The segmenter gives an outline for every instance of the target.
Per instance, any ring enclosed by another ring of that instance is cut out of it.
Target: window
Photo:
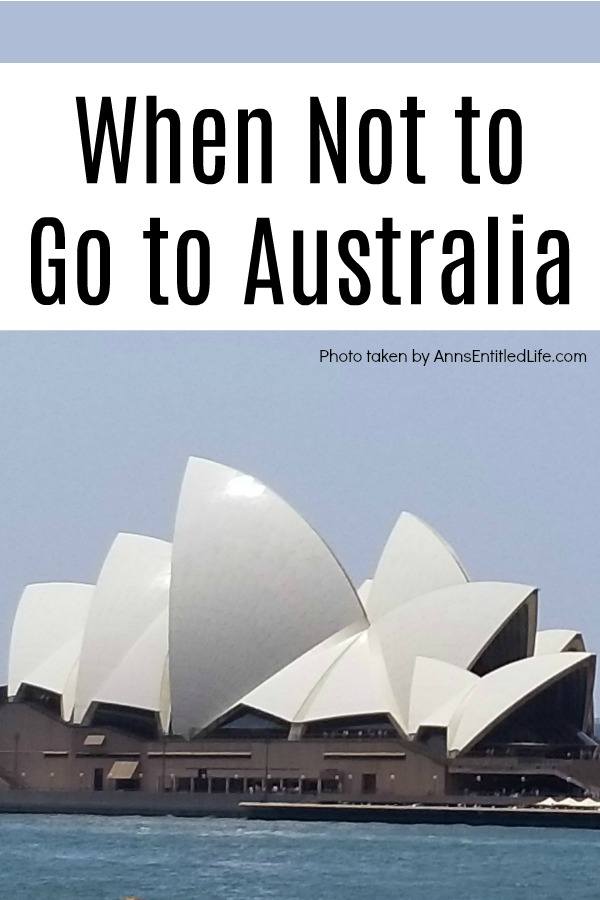
[[[140,788],[140,783],[138,779],[134,778],[130,778],[128,779],[115,779],[114,783],[116,791],[138,791]]]
[[[342,782],[339,776],[328,776],[326,777],[322,777],[321,782],[321,793],[339,793],[342,789]]]
[[[94,776],[93,785],[94,791],[103,791],[103,768],[94,768]]]
[[[247,789],[248,793],[253,794],[264,790],[262,778],[247,778]]]
[[[529,604],[523,603],[504,625],[498,633],[480,655],[471,667],[471,671],[481,677],[509,663],[527,656],[529,628]]]
[[[301,780],[301,793],[306,794],[316,794],[318,791],[318,783],[317,779],[306,778]]]
[[[199,769],[198,772],[197,777],[194,778],[194,782],[193,786],[194,792],[201,793],[207,793],[209,789],[209,781],[206,769]]]
[[[282,791],[286,792],[295,793],[300,793],[300,782],[298,778],[284,778],[282,781]]]
[[[210,733],[210,737],[233,738],[251,738],[249,737],[276,739],[287,739],[290,727],[289,723],[272,716],[241,706],[231,713],[227,718],[222,720]]]
[[[341,718],[325,720],[321,720],[308,724],[303,735],[308,738],[321,738],[340,739],[338,738],[366,739],[398,737],[398,732],[387,716],[373,715],[374,716],[363,715],[346,718]]]
[[[372,794],[376,793],[377,787],[377,779],[376,774],[372,773],[362,773],[362,792],[366,794]]]
[[[211,777],[211,793],[226,793],[226,783],[227,779],[224,777]]]
[[[158,720],[155,712],[117,704],[99,703],[96,707],[92,718],[91,727],[111,726],[126,732],[150,739],[156,738],[158,731]]]

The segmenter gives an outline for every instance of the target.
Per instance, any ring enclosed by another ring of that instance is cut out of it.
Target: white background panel
[[[16,139],[0,144],[0,183],[4,213],[0,226],[3,278],[2,328],[165,329],[569,329],[598,328],[596,203],[590,201],[600,188],[597,162],[596,67],[589,65],[396,64],[211,65],[22,65],[6,65],[3,122],[18,130]],[[153,306],[147,298],[147,242],[140,236],[150,216],[159,216],[172,237],[190,228],[207,231],[212,247],[212,288],[205,305],[189,308],[176,298],[173,240],[164,253],[163,287],[172,297],[168,307]],[[129,183],[115,186],[110,168],[104,168],[99,185],[85,184],[74,96],[86,95],[93,124],[100,96],[110,94],[121,111],[125,95],[138,96]],[[348,96],[349,183],[341,186],[328,176],[320,186],[308,184],[308,99],[314,93],[333,114],[336,95]],[[32,224],[41,216],[59,216],[67,230],[69,298],[65,306],[42,307],[33,300],[29,286],[29,247]],[[380,300],[380,248],[373,235],[385,215],[403,232],[397,255],[397,286],[406,298],[408,287],[407,231],[433,227],[437,236],[424,247],[422,306],[388,306]],[[265,107],[272,113],[274,129],[274,184],[236,184],[236,109]],[[329,303],[301,308],[291,294],[291,230],[304,229],[311,249],[316,228],[329,230]],[[75,295],[75,246],[79,232],[98,227],[110,234],[112,249],[112,290],[103,307],[86,307]],[[144,97],[156,93],[160,107],[177,108],[182,120],[182,184],[170,185],[167,180],[166,125],[159,140],[160,184],[144,184],[145,132]],[[486,173],[487,123],[495,108],[516,108],[524,124],[524,160],[522,177],[512,186],[496,185]],[[391,180],[380,186],[365,185],[357,175],[357,126],[361,113],[372,107],[387,109],[394,124],[394,167]],[[472,307],[451,307],[442,300],[438,283],[443,265],[451,259],[441,255],[441,236],[453,227],[471,230],[476,244],[477,301]],[[571,241],[571,305],[544,307],[535,297],[536,241],[546,228],[565,229]],[[200,185],[191,168],[191,126],[197,110],[217,107],[227,118],[226,176],[218,186]],[[255,307],[242,305],[256,217],[272,218],[286,303],[276,308],[267,291],[260,292]],[[372,239],[372,255],[367,264],[372,282],[372,297],[361,307],[349,307],[338,298],[337,279],[347,273],[337,260],[337,236],[349,228],[365,230]],[[471,95],[483,114],[476,126],[475,157],[482,180],[480,186],[464,185],[459,176],[459,124],[453,115],[462,95]],[[417,95],[428,116],[420,124],[419,167],[428,179],[425,185],[408,185],[405,176],[405,125],[398,115],[408,95]],[[525,216],[525,304],[515,308],[510,301],[510,235],[512,213]],[[501,217],[500,302],[496,308],[486,305],[486,216]]]

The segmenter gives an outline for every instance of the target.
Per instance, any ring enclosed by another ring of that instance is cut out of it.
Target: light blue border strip
[[[600,2],[0,2],[0,61],[11,62],[458,62],[600,62]]]

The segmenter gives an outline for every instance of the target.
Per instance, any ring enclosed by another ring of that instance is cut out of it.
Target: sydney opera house
[[[104,792],[131,791],[216,804],[278,796],[344,802],[446,801],[468,795],[497,797],[600,794],[600,762],[594,737],[593,694],[595,659],[576,630],[537,630],[538,592],[533,585],[471,581],[451,547],[421,520],[403,512],[389,537],[371,579],[356,588],[324,541],[293,508],[257,479],[214,462],[192,457],[188,463],[179,499],[172,543],[140,535],[118,534],[94,584],[56,583],[28,585],[18,605],[11,636],[8,679],[0,704],[0,785],[7,791]]]

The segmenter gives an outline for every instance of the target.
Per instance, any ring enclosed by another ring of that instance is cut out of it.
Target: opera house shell
[[[133,534],[118,534],[94,584],[37,584],[26,587],[17,610],[11,637],[6,705],[44,705],[67,730],[114,728],[164,747],[166,741],[183,748],[210,739],[286,740],[290,751],[312,741],[391,742],[438,765],[493,756],[597,757],[593,731],[593,691],[595,659],[576,630],[537,631],[538,592],[534,586],[508,582],[470,581],[452,548],[422,520],[403,512],[394,526],[371,579],[356,588],[323,539],[283,499],[253,477],[206,459],[190,458],[181,487],[172,543]]]

